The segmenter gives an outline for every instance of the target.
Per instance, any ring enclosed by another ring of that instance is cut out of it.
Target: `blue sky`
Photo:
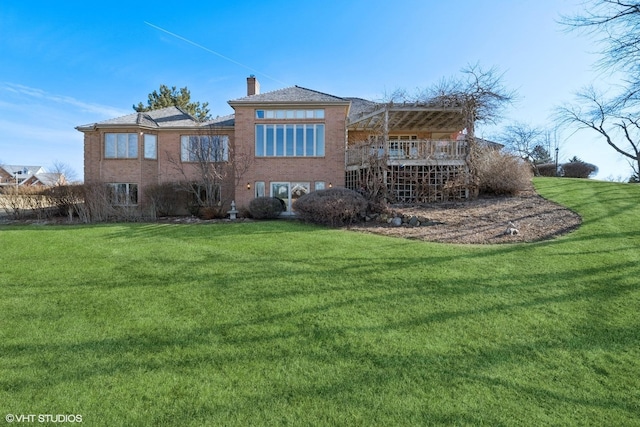
[[[233,113],[226,101],[246,96],[246,76],[256,74],[264,92],[297,85],[339,96],[352,96],[379,100],[400,87],[411,93],[451,76],[457,76],[464,66],[477,63],[487,69],[495,66],[504,73],[504,84],[519,93],[519,100],[508,112],[502,126],[518,121],[541,127],[553,127],[549,119],[554,107],[572,101],[573,93],[591,82],[604,80],[592,65],[598,58],[592,40],[575,33],[566,33],[557,21],[561,15],[579,11],[581,0],[384,0],[349,0],[317,2],[274,0],[270,1],[150,2],[65,2],[5,0],[0,3],[0,163],[50,166],[55,161],[67,164],[83,177],[83,139],[74,127],[134,112],[131,105],[146,101],[148,94],[163,85],[189,88],[193,101],[208,102],[213,116]],[[589,132],[561,133],[560,162],[575,155],[600,167],[599,179],[628,177],[631,172],[627,162]],[[481,128],[479,133],[488,139],[500,131],[500,127]]]

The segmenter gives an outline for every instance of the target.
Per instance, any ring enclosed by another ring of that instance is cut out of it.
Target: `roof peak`
[[[347,99],[315,90],[296,85],[279,89],[259,94],[252,95],[229,101],[230,106],[236,103],[325,103],[349,103]]]

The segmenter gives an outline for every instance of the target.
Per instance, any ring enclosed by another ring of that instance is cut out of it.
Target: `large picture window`
[[[138,158],[138,137],[136,133],[105,133],[105,158]]]
[[[257,157],[323,157],[325,154],[325,128],[324,124],[257,124],[256,129],[255,152]]]
[[[228,161],[229,153],[229,139],[227,135],[210,135],[196,136],[192,135],[186,136],[181,136],[181,160],[184,162],[217,162]]]
[[[138,185],[133,183],[113,183],[109,185],[111,192],[111,198],[112,204],[122,206],[138,205]]]

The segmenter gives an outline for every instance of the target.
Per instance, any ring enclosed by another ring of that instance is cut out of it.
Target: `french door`
[[[297,199],[310,192],[310,182],[271,182],[271,196],[282,200],[284,208],[284,212],[288,214],[292,214],[292,205]]]

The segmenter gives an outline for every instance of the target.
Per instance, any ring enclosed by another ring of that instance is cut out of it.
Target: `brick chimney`
[[[250,75],[247,79],[247,96],[257,95],[260,94],[260,85],[258,81],[255,76],[256,75]]]

